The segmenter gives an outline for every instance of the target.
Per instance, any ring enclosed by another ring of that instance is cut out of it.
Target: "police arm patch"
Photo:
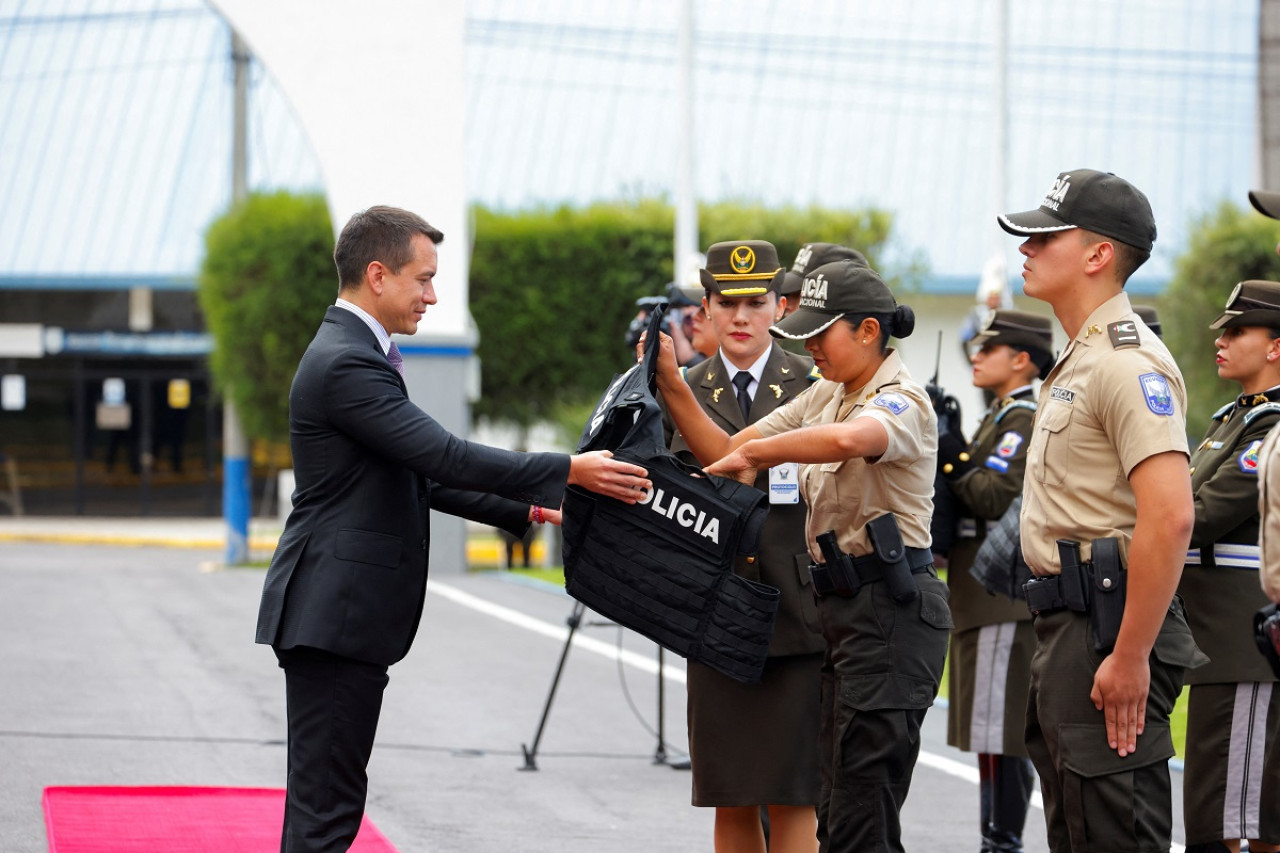
[[[1238,458],[1238,465],[1240,470],[1245,473],[1257,475],[1259,462],[1259,452],[1262,442],[1261,440],[1255,440],[1244,450]]]
[[[908,409],[910,404],[907,398],[901,394],[894,392],[887,392],[879,395],[873,400],[873,404],[887,409],[895,415],[900,415]]]
[[[1148,407],[1153,413],[1163,416],[1171,416],[1174,412],[1172,393],[1167,379],[1159,373],[1145,373],[1138,378]]]
[[[1003,459],[1008,459],[1014,456],[1024,439],[1022,435],[1015,431],[1009,431],[1003,435],[996,449],[996,455]]]

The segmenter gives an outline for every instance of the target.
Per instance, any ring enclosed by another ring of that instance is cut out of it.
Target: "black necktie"
[[[737,390],[737,400],[743,416],[744,423],[749,423],[749,412],[751,404],[751,398],[748,393],[747,389],[752,380],[752,376],[749,371],[740,371],[734,376],[732,381]]]

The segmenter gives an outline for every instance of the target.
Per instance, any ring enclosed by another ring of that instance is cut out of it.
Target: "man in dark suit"
[[[452,435],[409,401],[401,374],[402,360],[390,334],[413,334],[428,305],[435,304],[436,246],[444,236],[414,213],[378,206],[353,216],[340,234],[334,254],[340,292],[299,364],[290,394],[290,434],[296,481],[294,504],[265,580],[255,640],[273,646],[286,680],[289,770],[281,851],[347,851],[362,820],[367,787],[366,772],[390,665],[407,654],[423,611],[429,552],[428,511],[433,509],[523,534],[532,520],[558,522],[561,499],[567,482],[633,503],[649,486],[644,468],[609,458],[608,452],[578,455],[514,453],[469,442]]]

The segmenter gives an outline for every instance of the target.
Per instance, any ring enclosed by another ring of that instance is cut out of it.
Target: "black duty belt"
[[[856,594],[857,588],[848,579],[835,577],[827,564],[813,563],[808,567],[815,593],[820,597],[833,594],[842,597],[850,597]],[[874,554],[850,558],[861,585],[882,580],[885,576],[885,567],[881,560]],[[931,549],[911,548],[906,549],[906,559],[912,574],[925,574],[933,567],[934,559]]]

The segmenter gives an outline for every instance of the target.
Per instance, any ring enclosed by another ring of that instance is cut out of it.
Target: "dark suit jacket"
[[[782,593],[769,653],[771,657],[822,651],[826,647],[821,633],[808,570],[809,559],[805,535],[806,506],[802,500],[794,505],[771,504],[761,535],[760,552],[753,563],[740,557],[735,568],[738,574],[777,587]],[[811,386],[812,359],[785,351],[775,341],[748,413],[752,423],[785,404]],[[731,435],[746,428],[730,378],[736,370],[727,367],[718,353],[686,371],[686,378],[700,404],[714,422]],[[676,432],[668,435],[671,451],[691,464],[699,464],[681,435]],[[759,472],[755,486],[768,492],[768,470]]]
[[[309,646],[368,663],[389,665],[405,657],[422,613],[428,566],[430,508],[524,534],[529,504],[560,506],[570,464],[567,455],[511,453],[457,438],[409,401],[400,374],[389,364],[372,331],[353,312],[332,305],[299,365],[290,393],[290,432],[296,484],[294,505],[265,579],[255,640],[281,648]]]

